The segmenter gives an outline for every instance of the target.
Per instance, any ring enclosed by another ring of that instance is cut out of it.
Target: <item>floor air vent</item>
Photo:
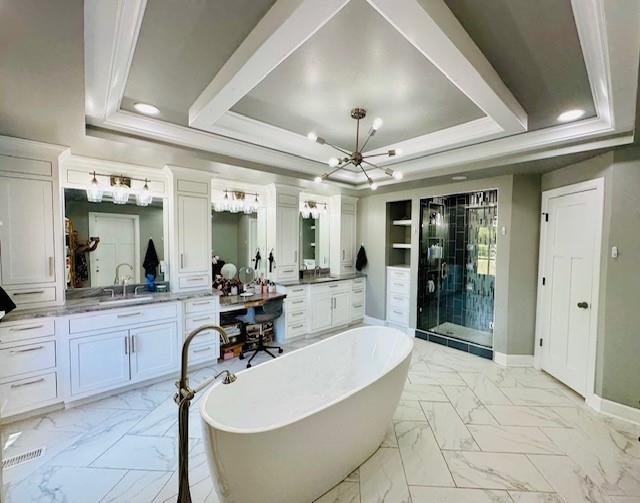
[[[38,459],[44,455],[45,449],[43,448],[37,448],[22,454],[16,455],[3,460],[2,463],[2,469],[6,469]]]

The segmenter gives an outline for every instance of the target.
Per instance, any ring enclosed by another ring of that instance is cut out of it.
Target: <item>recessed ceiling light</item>
[[[457,176],[452,176],[452,180],[459,181],[466,180],[467,178],[467,176],[459,175],[455,175]]]
[[[155,106],[154,105],[140,102],[133,104],[134,109],[139,112],[144,114],[151,115],[155,115],[159,114],[160,110]]]
[[[567,122],[574,121],[582,117],[585,113],[585,111],[581,109],[574,109],[563,112],[556,119],[560,122]]]

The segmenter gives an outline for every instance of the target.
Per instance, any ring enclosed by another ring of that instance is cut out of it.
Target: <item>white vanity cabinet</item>
[[[62,256],[63,252],[62,235],[63,229],[59,197],[57,167],[61,149],[25,141],[0,137],[0,283],[20,309],[63,303],[63,291]]]
[[[86,313],[70,316],[68,320],[69,392],[71,400],[87,397],[91,395],[167,374],[178,370],[180,341],[178,337],[179,307],[177,302],[155,304],[117,309],[96,313]]]
[[[299,206],[297,193],[278,192],[275,194],[276,202],[274,210],[275,214],[275,246],[273,250],[275,261],[274,277],[279,281],[288,281],[297,279],[299,272]],[[268,255],[264,259],[268,259]]]
[[[219,325],[220,321],[220,306],[219,297],[215,296],[208,296],[189,299],[183,301],[184,317],[183,340],[194,330],[204,325]],[[189,366],[191,366],[208,363],[216,363],[220,356],[220,334],[214,330],[206,330],[195,337],[192,341],[189,347]]]

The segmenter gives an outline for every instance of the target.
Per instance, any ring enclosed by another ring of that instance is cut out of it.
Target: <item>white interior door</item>
[[[100,237],[100,242],[96,250],[89,254],[92,287],[109,286],[114,284],[117,264],[127,263],[133,267],[133,275],[128,267],[121,267],[120,275],[131,275],[133,282],[140,282],[140,257],[139,234],[139,221],[137,215],[101,213],[89,212],[89,237]]]
[[[591,359],[590,348],[594,343],[593,322],[598,307],[592,304],[597,297],[597,277],[602,219],[601,194],[596,188],[572,192],[569,187],[566,193],[554,191],[553,197],[543,198],[547,222],[543,220],[543,246],[541,250],[541,261],[544,284],[541,288],[543,306],[540,337],[542,346],[540,367],[585,397],[590,390],[588,384],[592,370],[589,363]]]

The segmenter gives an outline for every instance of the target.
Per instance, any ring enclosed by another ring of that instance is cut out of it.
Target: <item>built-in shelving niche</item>
[[[397,201],[387,203],[386,208],[386,266],[410,265],[411,249],[411,200]]]

